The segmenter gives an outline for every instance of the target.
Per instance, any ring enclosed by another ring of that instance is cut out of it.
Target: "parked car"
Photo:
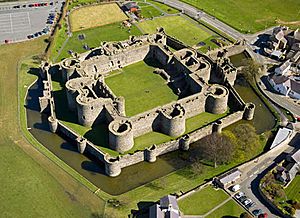
[[[232,185],[231,190],[234,192],[236,192],[240,190],[240,186],[241,185],[237,184],[233,186]]]
[[[245,196],[241,196],[239,199],[239,201],[243,203],[246,199],[247,201],[247,197]]]
[[[258,215],[262,214],[262,210],[260,209],[256,209],[252,211],[252,212],[254,216],[258,216]]]
[[[243,203],[246,207],[247,205],[252,203],[252,200],[250,199],[246,199]]]
[[[245,206],[248,210],[249,209],[257,204],[254,202],[252,202],[250,203]]]
[[[243,195],[244,197],[244,193],[243,192],[239,192],[233,196],[236,196],[234,197],[238,199],[242,197]]]
[[[260,218],[267,218],[268,216],[268,214],[266,213],[262,213],[264,214],[261,214],[257,217]]]

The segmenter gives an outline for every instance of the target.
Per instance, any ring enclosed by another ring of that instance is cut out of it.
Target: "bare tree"
[[[228,163],[232,160],[234,152],[234,146],[231,142],[229,138],[223,135],[216,133],[214,133],[210,135],[195,143],[195,147],[197,147],[197,149],[195,149],[194,156],[195,159],[201,159],[213,162],[215,169],[217,166],[217,164],[223,164]]]
[[[243,61],[243,65],[244,65],[241,70],[241,72],[244,78],[251,84],[255,83],[255,78],[258,74],[259,73],[259,69],[261,66],[256,62],[251,59],[247,59]]]

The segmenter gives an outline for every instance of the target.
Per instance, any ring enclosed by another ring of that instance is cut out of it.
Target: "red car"
[[[266,213],[262,213],[264,214],[261,214],[257,217],[260,218],[267,218],[268,216],[268,214]]]

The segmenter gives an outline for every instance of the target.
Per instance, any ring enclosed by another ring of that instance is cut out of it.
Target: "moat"
[[[112,178],[105,175],[104,166],[101,162],[97,161],[91,156],[87,157],[78,153],[76,146],[58,135],[48,131],[47,115],[42,115],[37,111],[27,109],[27,117],[29,130],[37,140],[57,156],[74,169],[102,190],[113,195],[118,195],[140,186],[184,167],[191,163],[178,157],[182,151],[177,151],[163,155],[157,158],[157,161],[153,163],[142,162],[122,169],[122,173],[117,178]],[[240,121],[226,128],[232,128],[242,122],[249,122],[253,124],[259,134],[267,131],[273,128],[275,124],[275,121],[273,116],[268,109],[250,87],[240,84],[236,84],[234,87],[243,99],[247,102],[253,102],[256,106],[256,112],[253,121]],[[34,93],[36,85],[31,88],[29,93]]]

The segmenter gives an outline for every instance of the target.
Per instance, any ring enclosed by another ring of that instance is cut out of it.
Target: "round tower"
[[[120,175],[121,171],[121,168],[119,162],[119,157],[115,158],[107,157],[103,158],[105,159],[105,172],[108,176],[112,177],[116,177],[116,176]]]
[[[77,144],[77,146],[79,153],[83,154],[85,150],[87,141],[86,139],[82,137],[78,137],[76,140]]]
[[[217,114],[221,114],[226,112],[228,107],[227,105],[228,101],[228,97],[229,93],[228,89],[224,86],[223,86],[215,84],[208,88],[208,96],[206,100],[205,107],[205,111],[210,113]]]
[[[213,122],[212,131],[212,132],[217,133],[221,133],[222,131],[222,124],[223,124],[221,120],[217,120],[214,124]]]
[[[149,148],[148,147],[145,151],[145,160],[149,162],[151,162],[151,163],[156,161],[156,148],[157,148],[155,144],[153,145]]]
[[[51,116],[49,116],[48,119],[49,128],[52,133],[55,133],[57,131],[58,125],[58,121],[55,117]]]
[[[68,102],[68,106],[71,111],[76,111],[76,97],[77,97],[76,93],[76,89],[74,88],[73,87],[72,80],[70,80],[65,83],[67,99]]]
[[[122,96],[120,96],[115,100],[117,109],[118,110],[120,115],[122,116],[126,116],[125,107],[125,98]]]
[[[78,68],[79,66],[78,64],[79,62],[80,61],[74,58],[69,58],[65,59],[61,64],[62,70],[62,81],[64,82],[68,81],[73,74],[77,66]]]
[[[183,106],[179,104],[176,104],[169,108],[167,108],[161,109],[160,130],[163,133],[172,137],[177,137],[181,135],[185,132],[185,110]]]
[[[180,140],[180,149],[184,151],[185,151],[189,150],[190,142],[191,140],[189,135],[187,134],[188,135],[184,135]]]
[[[112,149],[117,151],[121,153],[123,153],[129,150],[133,147],[134,143],[133,133],[132,128],[132,124],[130,120],[128,120],[116,119],[110,123],[108,127],[109,131],[109,144]]]
[[[244,110],[243,118],[246,120],[252,120],[254,116],[255,110],[255,104],[251,103],[247,103]]]

